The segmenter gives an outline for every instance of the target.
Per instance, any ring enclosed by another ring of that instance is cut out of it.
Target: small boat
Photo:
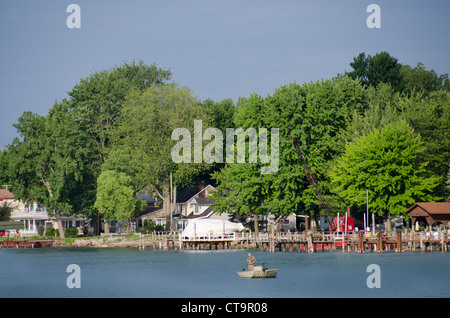
[[[278,270],[279,269],[269,269],[265,268],[262,266],[254,266],[254,270],[248,270],[238,271],[237,274],[238,274],[240,278],[275,278],[277,274]]]

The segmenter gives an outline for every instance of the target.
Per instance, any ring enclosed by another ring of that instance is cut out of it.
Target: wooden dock
[[[394,233],[388,234],[384,233],[366,234],[362,232],[336,233],[315,233],[311,232],[295,233],[262,234],[256,235],[249,233],[235,233],[231,235],[219,235],[211,237],[180,238],[178,233],[142,235],[140,248],[149,247],[163,249],[211,250],[240,248],[249,249],[259,249],[263,251],[273,252],[278,251],[316,252],[335,251],[364,253],[365,252],[378,252],[393,251],[398,252],[419,250],[424,251],[438,251],[447,252],[450,244],[448,232],[430,233],[419,232],[413,233]]]
[[[4,241],[0,241],[0,248],[38,248],[49,247],[53,245],[53,240],[6,240]]]
[[[75,244],[67,243],[60,240],[10,240],[0,241],[0,248],[25,248],[60,247],[133,247],[142,250],[148,248],[164,250],[180,249],[187,250],[215,250],[238,249],[257,249],[270,252],[306,252],[310,253],[332,251],[365,253],[366,252],[382,252],[393,251],[397,252],[410,251],[436,251],[447,252],[450,244],[448,231],[431,233],[429,232],[377,233],[373,234],[361,232],[335,233],[308,232],[298,233],[282,233],[274,234],[262,233],[258,235],[250,232],[209,235],[201,237],[181,237],[179,232],[156,232],[144,235],[140,235],[138,240],[123,240],[119,237],[112,241],[96,238],[92,240],[88,239],[75,240]]]

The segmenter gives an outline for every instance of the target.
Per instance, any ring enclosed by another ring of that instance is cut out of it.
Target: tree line
[[[104,220],[129,220],[146,206],[135,195],[146,192],[156,198],[168,215],[174,212],[174,192],[201,180],[212,183],[216,187],[214,212],[226,212],[249,223],[257,230],[259,221],[270,213],[276,216],[285,216],[294,213],[316,217],[325,212],[314,188],[309,182],[304,168],[305,162],[297,153],[293,141],[297,143],[316,179],[319,190],[340,209],[348,205],[358,209],[364,206],[368,190],[370,210],[383,217],[400,214],[416,201],[440,201],[449,197],[450,170],[450,82],[447,74],[439,75],[420,64],[413,68],[400,63],[385,51],[371,57],[361,53],[349,65],[354,69],[329,79],[301,84],[293,83],[277,88],[273,94],[264,97],[254,93],[235,102],[229,98],[219,101],[197,99],[189,89],[171,81],[172,71],[135,61],[91,74],[80,80],[62,101],[56,101],[45,116],[26,111],[14,125],[20,135],[0,153],[0,184],[11,184],[16,198],[28,202],[37,201],[61,222],[60,215],[83,214],[95,225],[100,217]],[[220,128],[224,133],[226,128],[279,128],[279,171],[275,174],[262,175],[259,170],[264,163],[174,163],[170,154],[175,141],[171,140],[171,132],[180,126],[193,131],[194,120],[202,120],[204,130],[210,127]]]

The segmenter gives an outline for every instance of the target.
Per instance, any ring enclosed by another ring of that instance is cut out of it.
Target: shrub
[[[68,228],[65,232],[65,236],[68,237],[76,237],[78,234],[78,229],[75,227],[72,227]]]
[[[50,228],[52,229],[47,230],[45,234],[45,236],[49,236],[51,237],[58,236],[59,234],[59,230],[54,228]]]
[[[144,234],[151,233],[154,231],[164,231],[164,227],[160,225],[156,225],[156,224],[154,221],[150,220],[145,220],[144,222],[144,226],[140,228],[137,232],[140,233]]]
[[[40,224],[39,226],[38,224],[37,231],[39,236],[42,236],[44,233],[44,226]]]

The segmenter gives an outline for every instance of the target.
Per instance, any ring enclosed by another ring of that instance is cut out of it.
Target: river
[[[432,252],[404,252],[366,253],[320,252],[311,254],[303,252],[263,252],[259,250],[222,250],[212,251],[162,250],[122,248],[43,248],[39,249],[0,249],[0,297],[39,298],[98,298],[143,298],[307,298],[311,297],[354,298],[413,298],[417,297],[448,298],[450,294],[450,253]],[[242,279],[235,273],[246,266],[246,259],[249,251],[255,256],[259,265],[264,262],[266,267],[279,269],[278,276],[273,279]],[[374,278],[380,284],[370,289],[367,280],[375,282]],[[79,266],[77,271],[67,270],[71,263]],[[378,265],[378,272],[367,269],[370,264]],[[68,281],[80,283],[74,288],[68,288]]]

